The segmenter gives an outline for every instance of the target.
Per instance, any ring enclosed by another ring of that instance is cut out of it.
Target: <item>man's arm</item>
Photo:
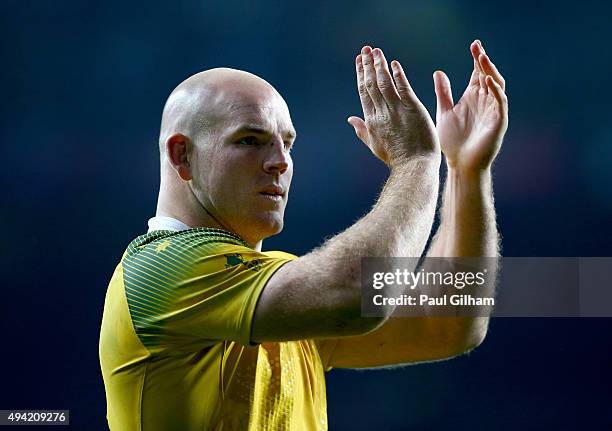
[[[360,273],[361,259],[366,256],[392,256],[401,253],[420,255],[423,251],[432,225],[438,191],[438,174],[440,159],[439,145],[433,122],[411,88],[399,63],[393,63],[393,78],[390,73],[382,52],[365,47],[356,62],[359,90],[365,121],[355,117],[349,119],[359,136],[373,152],[390,167],[390,176],[373,210],[344,232],[331,239],[320,248],[285,265],[272,276],[260,296],[253,321],[252,338],[255,342],[290,340],[344,336],[365,333],[381,324],[385,318],[361,318],[361,286]]]
[[[334,341],[331,365],[338,368],[367,368],[428,361],[453,357],[477,347],[486,335],[488,319],[483,317],[401,317],[398,309],[381,327],[365,335],[340,338]],[[453,257],[496,256],[498,240],[490,174],[475,178],[465,178],[456,172],[449,170],[444,191],[440,226],[427,253],[427,257]],[[444,263],[436,259],[426,260],[424,267],[426,272],[447,272],[437,266]],[[494,269],[490,264],[488,280],[494,280]],[[428,310],[423,306],[418,314],[427,316]]]
[[[507,100],[504,92],[505,81],[490,61],[479,43],[475,43],[470,47],[475,60],[473,74],[461,102],[463,106],[453,105],[448,78],[437,72],[435,77],[438,102],[437,124],[442,150],[446,156],[448,170],[441,211],[441,223],[428,252],[427,257],[498,257],[498,235],[496,227],[491,174],[491,165],[501,145],[502,138],[507,126]],[[426,317],[429,311],[423,307],[421,317],[415,318],[398,317],[397,312],[381,326],[368,334],[334,340],[335,345],[331,363],[333,367],[358,368],[384,366],[440,359],[455,356],[477,346],[485,338],[488,321],[487,317]],[[484,109],[480,114],[486,114],[495,121],[486,124],[479,130],[468,130],[466,126],[472,121],[482,120],[476,108],[472,113],[473,118],[461,117],[467,113],[461,111],[473,106],[478,107],[478,96],[489,96],[490,110]],[[425,262],[425,271],[437,271],[436,266],[442,264],[439,260],[431,259]],[[496,267],[494,259],[487,259],[488,263],[493,265],[487,279],[494,284]],[[487,85],[487,93],[483,93],[481,84]]]

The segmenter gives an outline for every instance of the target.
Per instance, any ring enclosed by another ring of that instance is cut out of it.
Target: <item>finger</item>
[[[373,62],[372,49],[368,46],[364,46],[361,53],[364,72],[364,78],[366,89],[372,100],[376,110],[382,110],[385,106],[385,102],[381,93],[378,87],[376,74]]]
[[[363,65],[362,60],[361,54],[356,57],[356,69],[358,89],[360,99],[364,115],[364,116],[369,117],[375,115],[375,110],[373,102],[367,90],[365,82]]]
[[[473,58],[473,70],[469,81],[468,86],[479,86],[479,78],[480,66],[476,59],[478,54],[474,52],[478,49],[479,41],[475,39],[470,46],[470,52]]]
[[[478,80],[478,86],[486,92],[487,88],[485,81],[486,74],[483,71],[479,62],[479,56],[484,53],[481,43],[477,38],[470,46],[470,50],[474,61],[474,69],[476,72],[475,77],[473,72],[470,82],[472,84],[472,78]]]
[[[475,41],[477,42],[480,47],[481,51],[486,54],[484,47],[481,40],[477,39]]]
[[[452,109],[454,106],[450,81],[445,73],[441,71],[435,71],[433,77],[434,81],[434,85],[436,96],[437,102],[436,121],[438,121],[442,114]]]
[[[475,59],[473,62],[474,64],[473,70],[469,81],[468,86],[479,86],[479,68],[478,64]]]
[[[353,127],[358,138],[363,142],[369,147],[367,136],[368,136],[367,128],[364,120],[358,117],[352,116],[347,119],[348,123]]]
[[[376,72],[378,87],[387,104],[393,105],[400,101],[400,97],[396,89],[391,75],[389,71],[386,59],[381,49],[375,48],[373,51],[374,63]]]
[[[394,81],[399,95],[402,101],[406,103],[414,103],[417,98],[414,92],[407,79],[403,69],[400,63],[395,59],[391,64],[393,72]]]
[[[481,71],[480,65],[478,61],[479,56],[484,53],[479,40],[476,39],[476,40],[471,43],[470,47],[470,51],[472,55],[474,62],[474,67],[479,71]]]
[[[486,83],[488,86],[491,93],[492,93],[496,100],[502,116],[506,116],[508,109],[508,102],[507,97],[500,84],[493,79],[489,74],[486,78]]]
[[[491,76],[499,85],[505,92],[505,80],[496,67],[491,61],[489,57],[485,54],[481,54],[479,57],[479,63],[481,68],[486,74]]]
[[[488,87],[486,83],[486,76],[488,76],[481,72],[480,74],[479,72],[479,82],[480,90],[481,90],[485,93],[483,94],[488,94]]]

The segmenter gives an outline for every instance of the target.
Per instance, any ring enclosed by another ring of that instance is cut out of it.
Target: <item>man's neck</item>
[[[166,181],[162,180],[162,184],[160,188],[156,212],[156,216],[172,218],[192,228],[201,227],[215,228],[227,231],[240,237],[254,249],[261,252],[262,240],[254,238],[247,238],[242,235],[213,216],[195,196],[186,183],[178,183],[171,181]]]

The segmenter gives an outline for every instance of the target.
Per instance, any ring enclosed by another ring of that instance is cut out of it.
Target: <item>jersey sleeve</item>
[[[169,346],[200,347],[223,340],[234,341],[246,346],[251,345],[251,327],[257,301],[269,278],[284,264],[297,257],[284,253],[265,253],[257,252],[231,237],[191,234],[173,236],[154,241],[124,259],[124,284],[134,328],[144,345],[151,350],[162,349]]]

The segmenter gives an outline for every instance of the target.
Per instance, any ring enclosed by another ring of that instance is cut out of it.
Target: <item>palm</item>
[[[489,166],[498,152],[507,126],[507,112],[505,98],[503,91],[504,80],[495,69],[501,83],[498,90],[493,83],[493,76],[486,78],[487,72],[494,72],[486,70],[488,64],[481,65],[475,61],[479,56],[475,53],[474,71],[465,92],[457,104],[453,106],[449,80],[442,74],[437,78],[436,89],[438,96],[438,107],[436,127],[440,142],[441,148],[447,159],[450,166],[468,170],[482,169]],[[500,89],[503,97],[496,93]]]
[[[497,153],[501,144],[499,137],[503,122],[503,118],[497,106],[496,100],[491,93],[486,94],[478,88],[468,87],[462,98],[451,110],[446,112],[438,119],[436,127],[440,141],[441,147],[448,160],[466,167],[470,167],[489,163]]]

